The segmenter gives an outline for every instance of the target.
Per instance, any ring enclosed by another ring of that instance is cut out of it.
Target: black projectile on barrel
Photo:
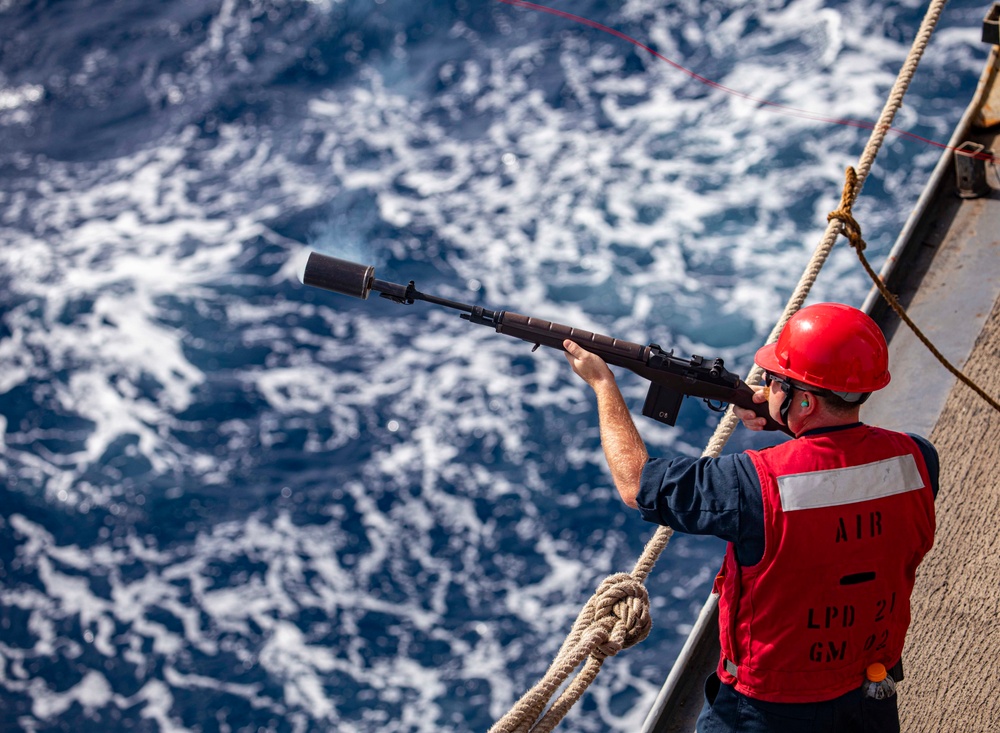
[[[367,299],[374,279],[374,267],[355,263],[313,252],[308,258],[303,277],[303,283],[353,297]]]

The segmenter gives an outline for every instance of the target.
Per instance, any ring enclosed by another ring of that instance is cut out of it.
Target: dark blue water
[[[723,358],[745,373],[838,201],[844,170],[864,147],[865,130],[785,116],[704,85],[619,39],[570,21],[493,2],[180,2],[0,2],[0,612],[0,729],[32,731],[483,731],[543,673],[584,601],[607,574],[630,568],[652,530],[619,503],[603,465],[592,398],[557,353],[531,350],[431,306],[356,301],[301,286],[298,275],[311,249],[374,264],[383,279],[416,282],[425,291]],[[627,32],[686,68],[735,90],[834,118],[875,120],[923,12],[917,3],[722,2],[588,2],[557,6]],[[648,641],[612,660],[562,730],[637,730],[708,591],[723,550],[715,540],[675,537],[649,581],[655,628]],[[957,1],[949,6],[896,125],[944,143],[973,91],[986,48],[978,44],[981,4]],[[891,246],[940,150],[892,135],[856,209],[877,264]],[[715,414],[690,402],[675,429],[638,419],[652,452],[699,453],[715,425]],[[841,247],[818,282],[815,298],[860,303],[869,287],[849,248]],[[646,387],[625,374],[619,382],[637,413]],[[752,444],[738,433],[731,450]]]

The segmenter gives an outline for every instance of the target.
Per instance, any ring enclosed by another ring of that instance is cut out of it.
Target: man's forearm
[[[623,501],[630,507],[636,508],[642,470],[648,459],[648,453],[617,385],[612,379],[593,386],[597,397],[601,442],[613,480]]]

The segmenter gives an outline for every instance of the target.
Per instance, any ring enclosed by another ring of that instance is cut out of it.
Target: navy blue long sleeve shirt
[[[637,501],[641,516],[648,521],[669,526],[677,531],[700,535],[712,535],[734,544],[738,561],[745,567],[755,565],[762,559],[764,551],[764,520],[762,490],[754,465],[747,454],[741,453],[712,458],[698,458],[682,457],[649,459],[643,470]],[[939,464],[936,448],[923,437],[911,434],[926,461],[934,497],[938,490]],[[806,436],[856,427],[860,422],[849,425],[807,431]]]

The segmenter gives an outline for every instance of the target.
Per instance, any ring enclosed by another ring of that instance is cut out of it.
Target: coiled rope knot
[[[841,231],[859,253],[865,250],[866,244],[862,237],[861,226],[853,216],[852,211],[853,203],[857,195],[858,178],[854,167],[848,166],[846,170],[845,182],[839,207],[830,213],[827,218],[828,222],[837,219],[841,225]]]
[[[645,639],[648,635],[652,626],[648,593],[643,584],[629,573],[619,573],[606,577],[588,603],[594,613],[590,626],[602,629],[606,640],[598,644],[590,654],[601,661]]]

